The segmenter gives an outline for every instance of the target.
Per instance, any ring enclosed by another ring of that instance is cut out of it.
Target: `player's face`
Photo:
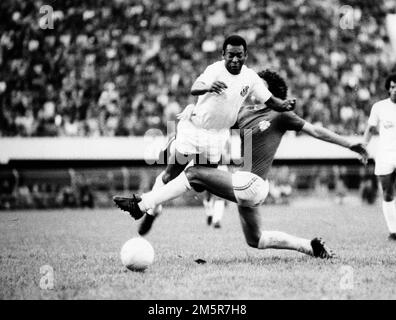
[[[396,82],[392,81],[391,80],[389,90],[390,98],[395,104],[396,102]]]
[[[247,58],[247,52],[245,52],[244,48],[242,45],[236,46],[228,44],[226,48],[223,52],[223,57],[225,61],[225,64],[226,68],[230,73],[235,75],[240,73],[241,69]]]

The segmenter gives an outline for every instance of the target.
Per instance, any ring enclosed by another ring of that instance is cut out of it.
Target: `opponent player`
[[[246,240],[250,246],[260,249],[272,248],[296,250],[316,257],[325,258],[332,258],[332,252],[326,248],[322,240],[318,238],[311,240],[301,238],[277,231],[262,231],[260,217],[257,206],[263,203],[268,193],[268,186],[267,175],[278,147],[284,134],[288,130],[302,131],[316,138],[343,146],[360,154],[365,162],[367,158],[367,152],[361,144],[353,144],[342,137],[322,127],[313,125],[305,121],[292,112],[286,112],[280,113],[261,106],[251,105],[243,108],[239,114],[237,124],[241,131],[241,138],[243,144],[245,167],[250,164],[249,172],[245,171],[239,171],[234,173],[224,172],[216,169],[199,166],[189,167],[176,178],[155,192],[146,193],[141,197],[133,195],[133,198],[123,197],[113,197],[116,204],[123,210],[130,212],[132,217],[137,218],[142,216],[149,208],[178,196],[189,190],[198,186],[226,199],[237,203]],[[271,92],[280,97],[287,97],[287,85],[277,74],[266,71],[258,74],[266,81]]]
[[[379,143],[375,159],[375,175],[378,176],[382,189],[383,196],[382,209],[389,232],[389,240],[396,240],[396,211],[394,195],[394,190],[396,178],[396,72],[387,77],[385,83],[385,87],[389,94],[389,98],[376,102],[372,107],[368,121],[368,125],[364,134],[364,145],[368,144],[374,132],[379,128]]]

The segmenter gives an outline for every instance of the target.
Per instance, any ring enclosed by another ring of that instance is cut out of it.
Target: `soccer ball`
[[[151,244],[145,239],[141,237],[136,237],[129,240],[122,246],[120,254],[121,260],[124,266],[130,270],[135,271],[141,271],[145,270],[148,266],[152,264],[154,259],[154,250]]]

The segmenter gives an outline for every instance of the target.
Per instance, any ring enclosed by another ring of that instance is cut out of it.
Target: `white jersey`
[[[221,94],[213,93],[207,93],[199,97],[192,115],[191,120],[197,127],[210,130],[211,129],[221,130],[222,129],[228,129],[233,126],[237,119],[238,113],[243,103],[248,96],[252,94],[264,104],[272,95],[265,85],[263,80],[250,68],[243,66],[240,73],[236,75],[229,73],[225,66],[225,61],[223,60],[209,65],[201,75],[196,80],[209,85],[216,81],[222,81],[228,86]]]
[[[376,126],[379,130],[379,135],[378,154],[389,153],[389,152],[396,153],[396,103],[393,103],[389,98],[380,101],[374,104],[372,108],[368,122],[369,126]]]

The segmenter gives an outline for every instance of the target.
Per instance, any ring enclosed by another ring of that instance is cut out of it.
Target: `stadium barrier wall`
[[[94,137],[90,138],[68,137],[66,138],[0,138],[0,164],[5,165],[11,161],[34,160],[52,160],[65,161],[70,160],[74,161],[83,160],[104,160],[147,161],[151,163],[157,159],[159,152],[166,143],[167,137]],[[352,160],[357,158],[355,153],[345,148],[306,136],[299,137],[285,137],[282,141],[275,157],[276,160],[309,160],[332,159],[348,159]],[[231,146],[231,157],[234,161],[240,159],[240,140],[238,136],[233,136]],[[374,137],[368,148],[371,156],[375,153],[377,142],[376,136]],[[358,141],[362,138],[353,136],[348,138],[352,141]]]
[[[27,208],[101,207],[113,206],[111,199],[113,195],[122,193],[129,194],[133,191],[146,191],[150,189],[156,176],[162,171],[165,165],[147,165],[156,160],[158,154],[167,141],[165,137],[146,138],[142,137],[108,137],[98,138],[0,138],[0,209]],[[347,189],[359,189],[363,183],[370,183],[369,178],[373,177],[373,161],[367,169],[360,165],[355,154],[347,149],[308,137],[289,137],[284,138],[278,150],[273,167],[270,172],[271,191],[267,201],[273,203],[286,201],[291,190],[310,193],[314,190],[330,189],[341,194]],[[194,192],[172,202],[171,205],[202,205]],[[240,161],[240,142],[238,137],[233,137],[231,151],[232,159],[236,162]],[[373,139],[369,147],[370,154],[375,154],[377,140]],[[361,137],[348,137],[357,142]]]

